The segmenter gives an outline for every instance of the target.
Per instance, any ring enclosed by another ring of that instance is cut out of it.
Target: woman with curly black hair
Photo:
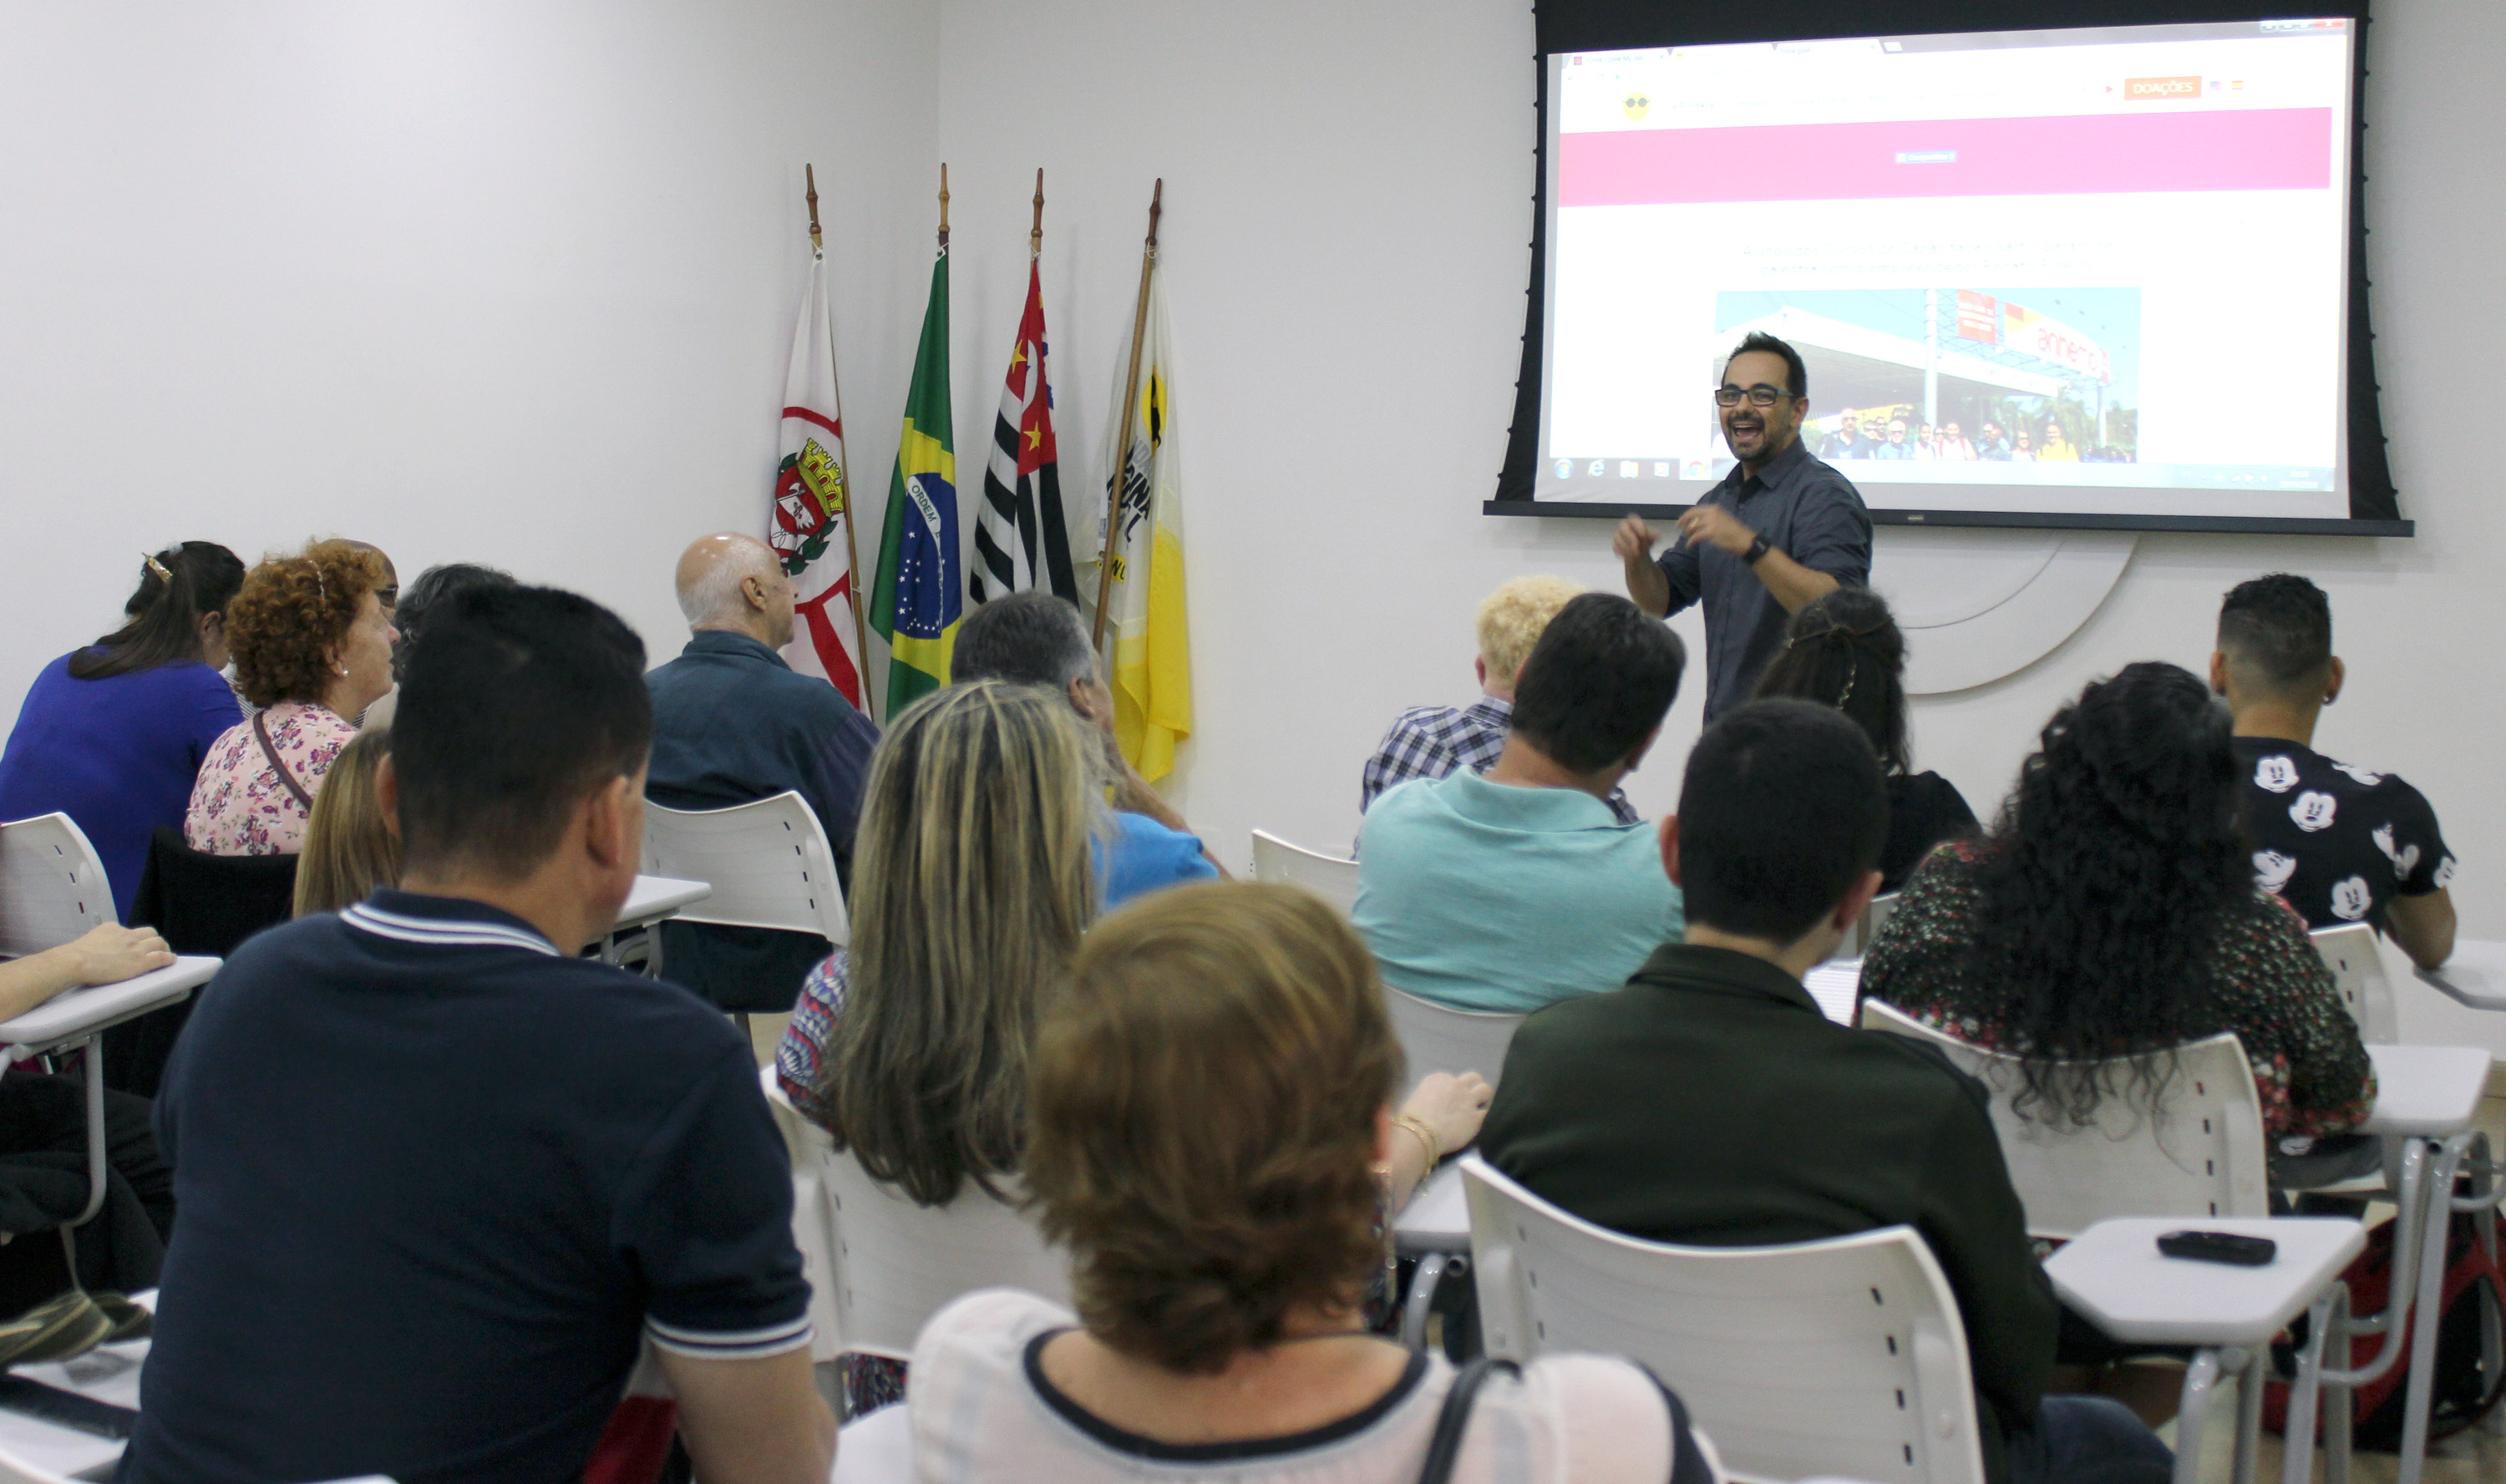
[[[2052,719],[1991,834],[1938,850],[1917,872],[1865,960],[1863,991],[1962,1040],[2027,1058],[2023,1103],[2043,1118],[2086,1122],[2107,1096],[2156,1097],[2168,1071],[2163,1060],[2122,1087],[2062,1063],[2162,1049],[2232,1029],[2251,1061],[2273,1148],[2294,1156],[2319,1138],[2355,1129],[2374,1100],[2369,1058],[2300,917],[2257,889],[2238,819],[2239,794],[2228,716],[2195,676],[2169,663],[2142,662],[2090,686]]]

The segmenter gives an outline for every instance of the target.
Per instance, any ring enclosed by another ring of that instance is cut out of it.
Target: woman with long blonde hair
[[[382,811],[376,785],[377,765],[390,752],[389,730],[359,731],[340,752],[322,780],[309,817],[295,882],[293,916],[338,911],[362,901],[377,886],[397,885],[401,868],[400,841]]]

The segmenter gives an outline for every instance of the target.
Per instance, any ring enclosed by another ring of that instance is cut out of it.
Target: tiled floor
[[[2423,1484],[2506,1484],[2506,1436],[2476,1428],[2431,1445]],[[2202,1484],[2227,1484],[2232,1474],[2234,1404],[2230,1393],[2223,1391],[2204,1439]],[[2355,1453],[2350,1475],[2353,1484],[2391,1484],[2397,1477],[2398,1459],[2391,1454]],[[2282,1439],[2266,1433],[2258,1452],[2257,1484],[2277,1484],[2284,1458]],[[2323,1479],[2323,1460],[2318,1449],[2313,1477]],[[2172,1438],[2172,1427],[2162,1433]]]

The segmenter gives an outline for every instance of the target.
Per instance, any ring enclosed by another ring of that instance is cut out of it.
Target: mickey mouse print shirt
[[[2313,930],[2361,921],[2381,928],[2392,897],[2424,895],[2449,886],[2456,864],[2442,840],[2433,811],[2418,791],[2397,777],[2335,761],[2294,742],[2268,737],[2237,737],[2233,745],[2244,772],[2246,822],[2258,885],[2286,899]]]

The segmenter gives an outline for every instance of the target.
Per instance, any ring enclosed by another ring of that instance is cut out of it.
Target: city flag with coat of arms
[[[1193,724],[1179,463],[1172,400],[1172,363],[1163,274],[1153,271],[1128,449],[1122,448],[1122,406],[1130,368],[1118,359],[1104,467],[1119,472],[1122,491],[1115,541],[1107,548],[1100,529],[1097,550],[1113,552],[1106,625],[1113,631],[1111,687],[1116,706],[1116,738],[1124,756],[1145,779],[1153,781],[1172,770],[1175,745],[1191,736]],[[1098,582],[1081,584],[1093,598]]]
[[[781,422],[780,450],[767,535],[796,591],[797,633],[783,655],[795,671],[825,677],[858,710],[865,704],[850,531],[851,512],[833,349],[833,328],[823,253],[811,260],[808,287],[792,346]]]
[[[1076,603],[1078,599],[1059,487],[1039,266],[1031,260],[1029,289],[1006,380],[984,483],[984,500],[975,536],[976,559],[970,578],[970,596],[978,605],[1006,594],[1042,587]]]
[[[892,474],[870,623],[890,645],[886,717],[892,719],[921,696],[949,683],[953,644],[962,614],[962,584],[959,579],[958,521],[949,374],[949,261],[945,235],[937,259],[909,392],[898,457]]]

